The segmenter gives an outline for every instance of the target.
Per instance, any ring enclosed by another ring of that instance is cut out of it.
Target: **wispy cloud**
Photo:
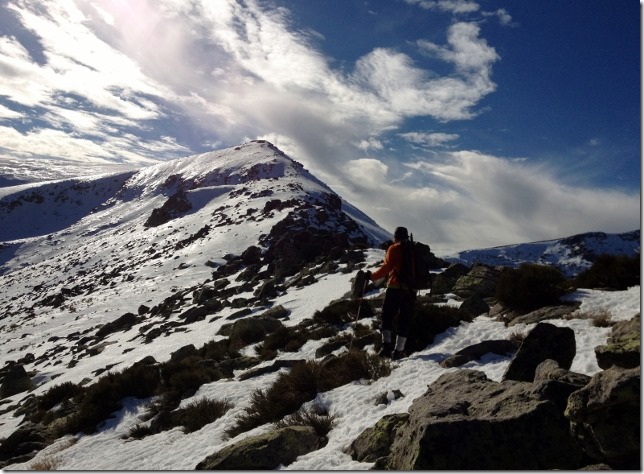
[[[513,22],[506,10],[482,11],[476,2],[461,0],[426,1],[407,0],[408,8],[430,9],[451,19],[444,42],[422,38],[407,38],[413,48],[376,47],[351,61],[340,64],[316,47],[326,38],[308,27],[297,28],[289,10],[254,0],[139,0],[131,2],[108,0],[9,0],[6,7],[23,29],[19,36],[0,36],[0,155],[6,158],[45,157],[82,161],[143,163],[190,154],[196,147],[230,145],[252,138],[266,138],[303,163],[337,191],[381,222],[392,229],[402,216],[409,216],[409,226],[423,230],[431,241],[464,243],[481,239],[496,244],[536,237],[561,236],[590,222],[597,228],[620,219],[609,208],[614,205],[629,213],[633,207],[631,196],[569,188],[558,183],[556,175],[522,167],[520,163],[471,151],[451,152],[461,137],[430,128],[402,134],[399,128],[411,119],[421,117],[433,124],[474,118],[480,113],[481,101],[497,89],[491,71],[501,57],[483,36],[479,22],[494,14],[505,25]],[[400,143],[417,145],[411,156],[394,149]],[[430,71],[422,60],[429,57],[437,68]],[[417,146],[434,149],[424,155]]]

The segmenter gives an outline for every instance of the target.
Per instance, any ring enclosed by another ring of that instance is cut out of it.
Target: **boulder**
[[[452,289],[458,278],[467,274],[469,270],[468,267],[460,263],[454,263],[442,272],[436,275],[432,284],[432,294],[444,294],[452,292]]]
[[[612,329],[611,335],[606,345],[598,346],[595,350],[598,365],[603,369],[607,369],[612,366],[616,366],[624,368],[634,368],[640,366],[640,358],[641,321],[639,314],[630,320],[626,321],[621,321],[615,324]]]
[[[139,317],[133,313],[128,312],[111,322],[105,324],[97,330],[96,335],[97,338],[101,339],[110,334],[119,331],[125,331],[131,329],[135,324],[139,322]]]
[[[349,455],[355,460],[361,462],[375,462],[379,459],[390,454],[391,446],[395,438],[398,429],[408,421],[409,414],[393,414],[391,415],[386,415],[373,426],[365,430],[351,444],[345,453]]]
[[[578,305],[560,305],[558,306],[548,306],[535,310],[524,315],[518,315],[514,314],[511,320],[505,322],[508,327],[519,324],[523,324],[527,325],[541,322],[545,320],[561,319],[570,314],[578,308]]]
[[[489,305],[478,294],[474,294],[463,301],[461,305],[460,304],[460,309],[473,318],[474,318],[482,314],[488,313],[490,309]]]
[[[245,344],[249,344],[261,341],[268,333],[271,333],[284,326],[280,321],[272,317],[259,316],[236,320],[236,322],[223,325],[217,334],[227,336],[232,340],[242,340]]]
[[[324,442],[311,426],[290,426],[266,433],[261,435],[248,437],[237,443],[231,445],[207,457],[196,466],[196,470],[267,470],[289,465],[300,456],[318,449],[323,446]]]
[[[374,469],[417,470],[482,470],[577,469],[580,465],[583,455],[569,431],[570,426],[562,410],[550,397],[554,390],[548,387],[558,382],[545,382],[537,384],[511,381],[497,382],[489,380],[483,372],[464,369],[442,375],[430,386],[425,394],[415,400],[409,410],[408,419],[395,428],[395,436],[388,453],[376,462]]]
[[[495,295],[497,283],[499,278],[500,272],[494,268],[484,265],[475,265],[466,275],[459,277],[451,291],[460,297],[467,298],[473,295],[477,295],[481,297],[490,297]]]
[[[517,342],[509,340],[488,340],[465,348],[459,351],[455,354],[442,361],[440,365],[445,368],[449,368],[461,366],[471,361],[476,360],[489,353],[493,353],[503,356],[516,352],[519,346]]]
[[[570,420],[572,432],[576,435],[585,452],[600,463],[605,463],[616,469],[641,469],[640,460],[640,367],[629,369],[612,367],[594,375],[586,386],[571,394],[565,414]]]
[[[555,360],[561,368],[570,369],[576,352],[576,344],[574,332],[571,328],[555,326],[549,323],[539,323],[526,336],[503,376],[503,380],[513,380],[530,382],[534,380],[536,368],[542,362],[548,359]]]
[[[0,398],[4,398],[23,392],[33,390],[35,386],[22,364],[15,364],[9,367],[0,386]]]

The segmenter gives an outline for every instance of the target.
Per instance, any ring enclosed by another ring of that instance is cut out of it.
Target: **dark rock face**
[[[400,427],[407,423],[409,416],[408,414],[394,414],[385,416],[372,427],[364,431],[357,439],[353,441],[350,447],[345,453],[349,455],[355,460],[362,462],[375,462],[379,459],[390,454],[391,446]]]
[[[571,427],[586,452],[595,460],[606,463],[617,469],[641,469],[640,460],[640,368],[626,369],[613,367],[593,376],[590,382],[583,388],[573,393],[569,399],[566,415],[571,421]]]
[[[475,265],[467,274],[458,278],[452,290],[457,295],[466,298],[475,295],[482,297],[487,297],[494,296],[500,272],[494,268],[483,265]]]
[[[196,466],[196,470],[243,470],[274,469],[282,465],[286,466],[295,461],[297,457],[318,449],[324,444],[313,428],[308,426],[293,426],[284,428],[261,435],[249,437],[243,440],[209,456]]]
[[[145,227],[156,227],[162,225],[192,209],[192,205],[188,199],[185,191],[179,190],[174,194],[159,208],[154,209],[149,217],[144,224]]]
[[[550,382],[535,384],[510,381],[501,383],[490,381],[483,372],[466,369],[442,375],[424,395],[415,400],[409,411],[408,421],[398,428],[389,454],[378,461],[374,467],[399,470],[508,469],[575,469],[583,456],[569,432],[569,424],[562,411],[547,395],[553,391],[545,389]]]
[[[534,380],[536,368],[542,362],[548,359],[555,360],[563,369],[570,369],[576,352],[576,345],[574,331],[568,327],[560,328],[548,323],[539,323],[534,328],[525,338],[503,376],[503,380],[513,380],[530,382]]]
[[[0,389],[0,398],[5,398],[16,394],[34,389],[35,387],[23,366],[19,364],[15,364],[10,366],[4,375]]]
[[[505,355],[516,352],[519,346],[516,342],[509,340],[488,340],[465,348],[459,351],[455,354],[442,361],[440,365],[445,368],[449,368],[461,366],[471,361],[479,359],[486,354],[493,353],[500,355]]]
[[[432,284],[432,294],[443,294],[450,293],[458,278],[467,274],[469,270],[466,266],[460,263],[453,263],[447,268],[435,277]]]
[[[620,321],[613,327],[611,335],[607,344],[597,347],[595,351],[598,364],[602,369],[607,369],[612,366],[616,366],[626,368],[632,368],[640,366],[641,352],[640,354],[641,324],[641,320],[639,315],[628,321]]]

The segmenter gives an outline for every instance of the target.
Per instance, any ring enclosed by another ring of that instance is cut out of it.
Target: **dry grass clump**
[[[57,470],[60,465],[62,461],[61,461],[60,457],[56,456],[46,456],[42,459],[34,462],[30,464],[29,468],[30,470],[41,471]]]
[[[591,320],[591,324],[595,327],[610,327],[614,325],[614,323],[612,320],[612,316],[610,312],[606,310],[598,310],[596,311],[577,311],[566,316],[563,318],[568,320],[575,319],[582,319]]]
[[[508,338],[509,340],[517,343],[520,344],[522,343],[526,336],[525,334],[518,332],[512,332],[509,336]]]
[[[226,434],[231,437],[267,423],[274,423],[295,412],[300,408],[302,404],[315,398],[319,392],[324,392],[359,379],[375,379],[389,374],[391,370],[388,362],[375,355],[356,350],[352,350],[340,357],[334,357],[321,362],[315,361],[307,361],[294,365],[289,372],[280,373],[274,383],[265,390],[256,390],[251,396],[251,403],[237,418],[236,424],[227,430]]]
[[[188,433],[196,431],[222,417],[229,409],[233,407],[233,404],[227,401],[223,401],[205,398],[195,401],[176,411],[173,417],[183,427],[184,433]]]
[[[281,428],[291,426],[309,426],[313,427],[317,435],[324,438],[336,424],[335,416],[329,414],[328,410],[318,405],[314,405],[313,407],[306,409],[301,409],[294,413],[275,423],[276,428]]]

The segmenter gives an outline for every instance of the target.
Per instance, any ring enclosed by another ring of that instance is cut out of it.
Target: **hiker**
[[[387,250],[382,266],[374,272],[367,272],[366,277],[371,280],[377,280],[387,276],[387,286],[382,311],[382,318],[381,327],[383,347],[379,355],[396,360],[405,356],[404,350],[413,313],[416,296],[416,292],[401,282],[400,275],[403,263],[403,247],[409,239],[408,230],[404,227],[396,227],[394,234],[394,242]],[[397,312],[399,316],[396,341],[395,347],[392,344],[392,336],[393,322]]]

